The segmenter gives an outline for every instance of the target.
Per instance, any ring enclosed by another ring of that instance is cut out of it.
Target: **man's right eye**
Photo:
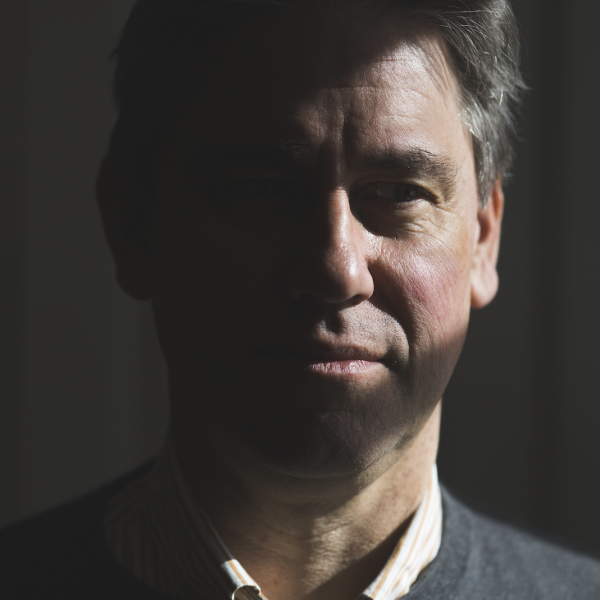
[[[298,194],[292,182],[284,179],[251,179],[238,182],[231,186],[231,194],[241,200],[246,200],[250,202],[287,202],[297,199]]]
[[[300,211],[302,196],[300,186],[293,180],[282,178],[249,178],[235,181],[214,181],[206,192],[204,196],[215,211],[223,217],[239,220],[251,220],[268,221],[285,219]]]

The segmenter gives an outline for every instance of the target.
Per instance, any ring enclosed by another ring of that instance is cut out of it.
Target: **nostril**
[[[350,299],[348,304],[351,306],[355,306],[359,304],[368,298],[368,296],[364,295],[357,295]]]

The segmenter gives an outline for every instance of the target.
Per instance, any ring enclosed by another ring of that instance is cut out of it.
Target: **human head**
[[[111,140],[110,152],[114,160],[130,165],[147,176],[156,157],[156,146],[169,103],[181,84],[182,66],[200,37],[209,35],[209,29],[224,27],[229,23],[275,14],[292,16],[305,12],[326,15],[336,3],[298,0],[221,0],[214,2],[203,0],[138,0],[125,27],[121,40],[114,53],[117,64],[114,85],[115,96],[120,115]],[[340,4],[372,14],[391,8],[423,26],[431,25],[441,34],[446,43],[454,64],[454,71],[460,85],[462,118],[471,133],[481,202],[485,204],[490,189],[497,179],[507,182],[513,159],[512,140],[515,128],[515,116],[524,86],[519,69],[519,49],[518,28],[508,0],[343,0]],[[204,58],[207,62],[215,59],[207,52]]]
[[[407,449],[434,411],[458,358],[466,332],[470,306],[485,306],[494,296],[497,284],[496,263],[502,202],[499,183],[490,191],[485,209],[480,203],[471,136],[463,121],[462,98],[449,49],[435,27],[383,11],[365,21],[360,12],[331,11],[326,17],[273,15],[235,22],[208,40],[218,59],[205,64],[202,54],[190,54],[183,90],[163,129],[151,196],[140,231],[124,231],[125,220],[110,215],[131,201],[131,193],[106,175],[115,168],[111,158],[100,179],[101,203],[122,286],[134,296],[152,298],[160,341],[170,367],[174,421],[193,439],[210,439],[224,451],[235,448],[282,473],[298,476],[348,475]]]

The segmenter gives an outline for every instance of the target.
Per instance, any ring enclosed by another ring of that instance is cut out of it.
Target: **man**
[[[171,423],[164,449],[154,462],[80,500],[6,531],[2,537],[4,594],[8,598],[340,599],[451,598],[600,598],[600,563],[537,540],[471,511],[439,487],[435,467],[442,395],[462,349],[471,308],[482,308],[494,298],[498,284],[496,268],[503,204],[502,182],[509,166],[512,116],[521,89],[515,24],[509,6],[502,0],[465,1],[313,2],[138,0],[117,51],[116,93],[121,114],[97,183],[100,206],[121,287],[135,298],[152,301],[161,346],[169,368]]]

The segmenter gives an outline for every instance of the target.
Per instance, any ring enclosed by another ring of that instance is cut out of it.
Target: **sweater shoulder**
[[[143,466],[81,497],[35,516],[9,526],[0,531],[0,597],[15,599],[60,598],[66,600],[84,597],[89,598],[121,598],[138,599],[163,598],[141,584],[122,568],[112,556],[104,541],[103,517],[106,504],[113,494],[133,480],[143,474],[149,465]]]
[[[466,583],[474,592],[473,596],[532,600],[538,598],[546,600],[576,597],[580,600],[597,600],[600,596],[600,559],[585,552],[525,530],[514,525],[480,512],[452,499],[455,504],[455,509],[463,511],[471,523],[471,550],[469,554],[469,563],[466,573]],[[490,590],[494,590],[493,595],[489,595]]]

